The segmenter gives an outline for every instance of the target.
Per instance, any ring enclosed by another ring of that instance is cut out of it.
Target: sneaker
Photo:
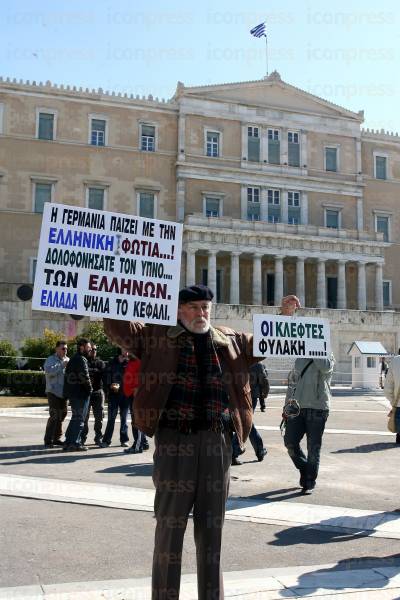
[[[268,452],[266,448],[263,448],[257,452],[256,455],[259,462],[262,462],[267,454],[267,452]]]
[[[131,447],[124,449],[124,453],[131,454],[135,454],[144,452],[142,448],[136,449],[135,450],[134,446],[131,446]]]
[[[236,457],[232,457],[231,465],[234,466],[238,466],[242,465],[242,462]]]
[[[122,442],[121,444],[121,448],[122,447],[126,448],[130,445],[126,442]]]

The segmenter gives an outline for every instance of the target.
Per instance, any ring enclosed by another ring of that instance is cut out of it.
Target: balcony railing
[[[374,232],[370,232],[362,230],[346,229],[339,229],[309,225],[294,225],[283,223],[269,223],[265,221],[250,221],[228,217],[208,217],[192,214],[185,217],[184,225],[189,226],[217,229],[231,229],[235,231],[253,231],[256,233],[277,233],[302,236],[308,236],[343,239],[384,243],[383,237],[383,233]]]

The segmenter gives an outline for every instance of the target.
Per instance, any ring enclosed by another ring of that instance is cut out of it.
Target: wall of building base
[[[347,310],[302,309],[298,315],[326,318],[331,322],[331,332],[332,348],[336,359],[335,382],[351,383],[351,360],[347,353],[352,343],[356,340],[380,341],[389,353],[397,353],[400,345],[400,313]],[[15,300],[17,286],[4,286],[0,287],[0,339],[8,339],[18,349],[26,337],[41,337],[45,328],[56,330],[68,337],[76,336],[88,322],[88,318],[76,322],[67,315],[47,312],[31,311],[31,303]],[[213,307],[212,322],[217,325],[225,325],[240,331],[252,332],[252,314],[276,313],[279,309],[272,307],[218,304]],[[288,371],[291,367],[293,359],[268,359],[268,365],[274,380],[284,382]]]

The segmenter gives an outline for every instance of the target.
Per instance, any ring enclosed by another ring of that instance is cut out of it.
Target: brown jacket
[[[176,381],[179,352],[179,336],[186,332],[182,326],[145,325],[139,322],[129,322],[117,320],[104,319],[105,334],[117,345],[131,352],[141,360],[140,384],[135,397],[134,408],[135,425],[142,431],[152,437],[156,429],[159,418],[168,398],[172,386]],[[222,365],[223,379],[228,395],[233,424],[241,447],[246,440],[252,426],[252,404],[249,380],[249,366],[262,359],[253,357],[252,342],[252,335],[238,332],[226,327],[211,328],[210,330]]]

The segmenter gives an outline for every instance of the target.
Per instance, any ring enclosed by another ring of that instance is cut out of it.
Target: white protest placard
[[[150,323],[176,325],[178,300],[183,226],[179,223],[144,218],[136,216],[51,203],[46,203],[44,208],[32,303],[32,308],[36,310],[128,320],[140,320]]]
[[[253,341],[253,354],[257,356],[323,358],[330,357],[331,351],[329,320],[310,317],[291,317],[279,315],[259,315],[253,315],[254,336]]]

